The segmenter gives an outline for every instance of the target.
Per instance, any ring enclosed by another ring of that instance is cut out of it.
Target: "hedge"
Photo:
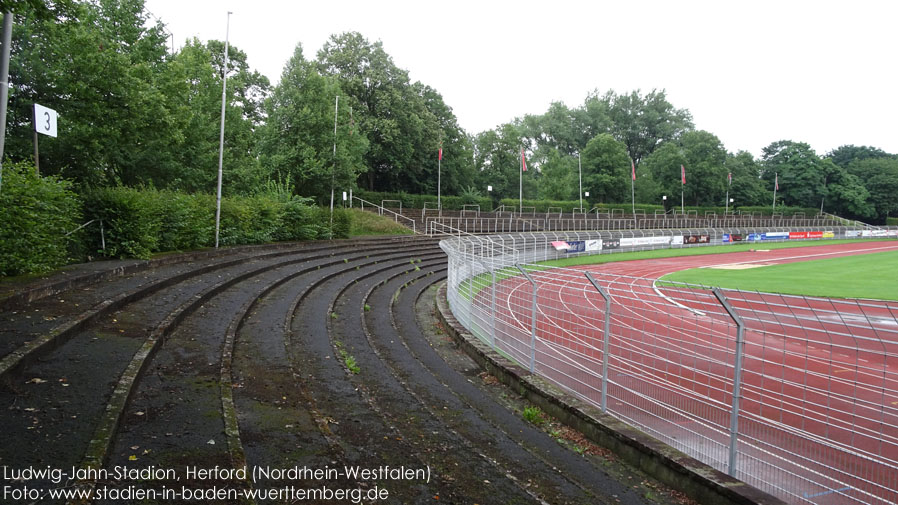
[[[898,226],[898,217],[887,217],[886,220],[886,225],[889,226]]]
[[[115,187],[92,190],[84,195],[85,212],[90,219],[103,219],[107,256],[123,258],[128,257],[147,258],[154,252],[194,249],[215,246],[215,196],[202,194],[191,195],[174,192],[142,188]],[[281,199],[263,196],[223,198],[221,203],[219,245],[228,246],[294,240],[307,240],[325,238],[344,238],[348,236],[351,218],[341,209],[335,209],[333,235],[330,231],[328,211],[309,205],[304,198]],[[90,249],[96,251],[100,248],[99,236],[95,234],[90,237]]]
[[[79,226],[81,219],[80,203],[71,189],[70,183],[55,177],[41,177],[35,174],[34,167],[23,164],[3,166],[0,194],[0,276],[9,276],[27,273],[44,273],[67,263],[71,255],[71,246],[80,238],[78,233],[67,234]]]
[[[353,196],[360,198],[374,204],[379,205],[385,200],[397,200],[402,202],[403,208],[408,208],[423,209],[425,203],[431,208],[436,208],[438,200],[437,195],[418,195],[405,193],[375,192],[360,190],[355,192]],[[444,195],[439,199],[443,209],[448,210],[461,210],[464,205],[480,205],[481,210],[486,211],[491,210],[493,206],[492,200],[487,197],[468,197]],[[394,203],[389,203],[385,206],[392,208],[399,207]],[[359,205],[357,202],[353,202],[353,206]]]

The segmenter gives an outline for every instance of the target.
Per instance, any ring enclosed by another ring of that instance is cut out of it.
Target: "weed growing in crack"
[[[539,426],[545,423],[546,420],[540,408],[535,406],[529,406],[524,409],[522,414],[524,419],[532,424]]]
[[[340,355],[343,360],[344,364],[351,373],[356,374],[360,373],[361,370],[356,361],[355,358],[346,351],[340,347],[339,351]]]

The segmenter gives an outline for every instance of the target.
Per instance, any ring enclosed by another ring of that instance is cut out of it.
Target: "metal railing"
[[[382,216],[386,214],[393,216],[394,222],[398,223],[400,219],[404,220],[404,224],[412,229],[413,232],[417,233],[415,220],[386,208],[355,196],[353,196],[353,200],[357,200],[360,204],[362,210],[365,210],[365,205],[368,205],[369,209],[373,208]]]
[[[644,276],[600,272],[596,266],[553,268],[535,262],[572,255],[560,249],[560,241],[585,252],[665,247],[688,247],[689,237],[719,244],[724,236],[770,233],[770,238],[789,236],[790,230],[693,230],[694,235],[663,234],[653,230],[607,233],[524,233],[490,237],[463,235],[460,230],[440,244],[449,257],[448,298],[454,315],[472,333],[514,360],[612,415],[719,470],[792,503],[834,504],[859,503],[883,505],[898,503],[898,302],[840,300],[715,289],[678,283],[658,282]],[[873,234],[870,230],[831,229],[831,239]]]
[[[105,240],[105,233],[102,219],[94,219],[89,221],[66,233],[64,236],[67,237],[80,230],[95,222],[99,223],[99,229],[101,241],[101,250],[105,252],[106,251]]]

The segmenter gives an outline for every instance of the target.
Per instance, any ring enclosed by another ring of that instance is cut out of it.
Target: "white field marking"
[[[764,263],[759,264],[737,263],[731,264],[717,265],[713,266],[699,267],[700,268],[706,268],[728,270],[742,270],[767,266],[771,266],[774,264]]]
[[[823,253],[809,254],[797,256],[789,256],[777,258],[769,258],[732,263],[725,263],[714,265],[708,265],[700,268],[718,268],[725,267],[729,265],[739,265],[777,261],[818,257],[838,255],[844,255],[845,253],[864,252],[895,249],[896,245],[890,245],[886,246],[880,247],[837,251]]]

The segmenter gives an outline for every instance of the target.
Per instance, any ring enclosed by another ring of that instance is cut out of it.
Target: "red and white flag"
[[[635,181],[636,179],[635,168],[635,164],[633,160],[631,158],[631,164],[632,180]]]
[[[442,161],[442,147],[440,147],[438,153],[438,160]]]
[[[728,185],[731,184],[732,180],[732,176],[731,172],[729,173],[728,174]]]
[[[524,151],[522,147],[521,152],[521,157],[522,167],[522,171],[527,171],[527,169]]]
[[[775,174],[775,190],[777,190],[779,189],[778,184],[778,174],[779,173]]]
[[[685,169],[684,165],[681,164],[681,180],[683,185],[685,185],[686,184]]]

